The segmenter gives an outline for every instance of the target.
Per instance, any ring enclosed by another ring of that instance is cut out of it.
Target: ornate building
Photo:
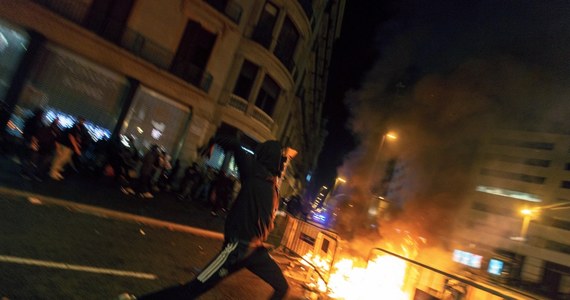
[[[81,115],[87,119],[90,132],[94,138],[131,137],[139,147],[145,148],[152,144],[160,144],[176,159],[187,164],[197,159],[199,150],[216,132],[241,133],[244,142],[248,147],[269,139],[277,139],[300,153],[288,169],[284,187],[285,194],[299,193],[306,183],[304,178],[315,166],[324,138],[322,111],[333,42],[339,35],[345,0],[256,1],[252,0],[125,0],[121,1],[101,0],[18,0],[0,0],[0,102],[3,108],[0,118],[9,133],[17,136],[22,120],[35,106],[47,107],[50,116],[59,116],[65,126]],[[231,167],[231,158],[220,154],[211,164],[215,167]]]

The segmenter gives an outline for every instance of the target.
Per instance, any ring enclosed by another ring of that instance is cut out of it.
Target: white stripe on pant
[[[205,268],[197,277],[197,280],[201,282],[205,282],[223,266],[227,259],[230,253],[236,249],[239,243],[235,242],[236,243],[228,243],[225,248],[212,263]]]

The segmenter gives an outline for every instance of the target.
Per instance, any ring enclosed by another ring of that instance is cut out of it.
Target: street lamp
[[[338,188],[339,184],[343,184],[347,182],[346,179],[345,179],[341,177],[337,177],[335,180],[335,182],[331,191],[330,196],[334,196],[334,195]]]
[[[526,208],[527,209],[523,209],[520,211],[523,216],[523,220],[520,233],[520,240],[522,241],[526,241],[526,237],[528,230],[529,224],[534,212],[534,210]]]
[[[527,208],[521,210],[520,212],[523,216],[523,219],[519,237],[513,237],[512,240],[527,241],[527,234],[531,219],[540,213],[541,211],[546,210],[554,211],[555,210],[570,209],[570,202],[559,202],[547,206],[535,207],[531,209]]]
[[[383,135],[377,151],[375,155],[375,157],[373,167],[374,168],[376,164],[379,157],[379,155],[386,140],[386,139],[391,140],[396,140],[398,137],[396,133],[392,132],[389,132]]]
[[[374,160],[372,165],[371,166],[370,178],[369,183],[369,189],[371,192],[372,188],[372,184],[373,180],[372,180],[375,169],[376,170],[379,157],[384,144],[387,139],[390,140],[396,140],[398,137],[396,133],[391,131],[382,135],[382,139],[381,140],[378,148],[375,154]]]

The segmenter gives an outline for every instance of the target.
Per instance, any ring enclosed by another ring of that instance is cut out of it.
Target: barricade
[[[377,254],[394,256],[406,262],[408,266],[406,271],[407,275],[404,284],[404,289],[413,293],[412,299],[417,300],[431,300],[442,299],[465,300],[538,300],[545,299],[540,297],[528,294],[522,291],[514,290],[505,286],[498,286],[491,283],[464,277],[449,273],[429,266],[386,250],[381,248],[374,248],[370,250],[369,261]]]
[[[303,259],[308,264],[314,268],[308,271],[306,280],[309,281],[309,277],[314,275],[312,271],[316,271],[319,276],[327,284],[329,276],[339,247],[340,238],[336,233],[316,225],[296,218],[288,214],[286,227],[282,237],[280,245],[288,251],[296,256]],[[313,259],[309,259],[318,257],[318,263]]]

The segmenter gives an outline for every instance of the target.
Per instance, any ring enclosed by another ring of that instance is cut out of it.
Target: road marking
[[[114,269],[101,268],[86,266],[69,264],[50,261],[46,261],[19,257],[9,256],[0,255],[0,262],[4,262],[37,266],[52,268],[71,270],[103,274],[106,274],[118,276],[132,277],[144,279],[148,279],[152,280],[157,279],[157,276],[153,274],[120,270]]]

